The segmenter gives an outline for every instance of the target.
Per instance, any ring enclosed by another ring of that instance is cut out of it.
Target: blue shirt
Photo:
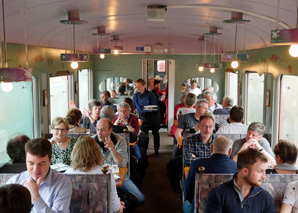
[[[187,178],[185,184],[184,193],[185,199],[192,203],[193,202],[194,194],[195,178],[195,174],[199,172],[198,170],[200,166],[206,167],[205,168],[205,172],[203,173],[225,174],[233,174],[237,172],[237,163],[229,158],[228,155],[222,154],[218,154],[214,153],[216,154],[212,154],[210,158],[204,158],[193,161],[190,167]]]
[[[111,102],[107,101],[107,103],[105,105],[101,103],[101,107],[104,107],[106,105],[111,106],[116,114],[117,110],[117,107],[113,104]]]
[[[184,159],[185,165],[183,166],[190,166],[193,161],[198,159],[210,157],[211,155],[211,144],[212,144],[214,139],[216,138],[212,134],[209,140],[206,144],[204,143],[201,137],[201,134],[195,134],[194,136],[188,137],[184,143],[184,148],[183,146],[184,152]]]
[[[133,103],[135,107],[139,113],[142,113],[151,112],[149,111],[144,110],[144,106],[151,105],[158,105],[158,103],[154,94],[145,89],[144,93],[137,92],[133,97]]]
[[[33,203],[34,205],[31,212],[40,212],[38,213],[45,212],[43,213],[50,212],[70,212],[69,209],[71,199],[72,191],[72,185],[70,180],[62,174],[55,171],[50,168],[49,172],[44,182],[41,183],[39,191],[40,197]],[[23,185],[30,176],[31,175],[26,171],[14,176],[8,180],[7,184],[11,184],[13,183]]]

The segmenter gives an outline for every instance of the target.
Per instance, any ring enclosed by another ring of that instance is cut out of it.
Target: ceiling
[[[152,48],[152,52],[161,53],[166,51],[178,54],[193,54],[205,51],[205,44],[198,40],[199,36],[209,32],[209,27],[217,27],[218,36],[206,36],[206,52],[230,52],[236,50],[264,48],[270,46],[270,31],[276,29],[296,28],[297,12],[297,2],[293,0],[204,0],[159,0],[75,0],[4,0],[6,41],[8,43],[24,44],[26,39],[29,45],[65,49],[73,49],[73,35],[71,31],[73,26],[61,24],[60,20],[68,20],[68,11],[79,10],[81,20],[87,21],[89,23],[75,26],[75,44],[76,50],[90,53],[98,45],[103,48],[108,48],[109,36],[95,36],[91,34],[97,32],[97,27],[105,26],[105,30],[110,36],[117,35],[122,40],[119,44],[124,46],[122,53],[143,53],[136,51],[136,47],[142,47],[149,44]],[[167,13],[164,21],[147,21],[146,9],[148,5],[158,5],[167,5]],[[224,24],[224,20],[231,19],[232,12],[243,12],[243,19],[251,21],[245,24],[238,24],[237,42],[235,47],[235,36],[236,24]],[[2,42],[3,41],[2,12],[0,12],[1,20],[0,29]],[[26,30],[28,38],[24,37]]]

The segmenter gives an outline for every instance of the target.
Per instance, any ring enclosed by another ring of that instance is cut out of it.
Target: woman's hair
[[[95,99],[90,99],[92,100],[89,100],[88,104],[89,112],[92,112],[92,108],[95,106],[101,106],[101,103]]]
[[[87,172],[93,169],[95,166],[102,165],[104,161],[100,150],[99,147],[94,139],[89,136],[80,136],[77,141],[75,145],[71,154],[71,166],[73,169],[82,171]]]
[[[266,129],[265,125],[259,122],[254,122],[250,124],[248,128],[248,130],[257,132],[258,133],[258,137],[263,137],[263,136],[265,133]]]
[[[69,128],[69,123],[66,118],[61,117],[57,117],[55,118],[54,118],[51,124],[51,129],[53,129],[62,122],[62,124],[63,122],[68,132]]]
[[[129,104],[131,109],[131,113],[134,113],[135,111],[134,105],[132,99],[128,97],[127,96],[124,100],[124,102],[125,102]]]
[[[274,147],[274,152],[275,156],[279,156],[281,159],[283,163],[285,163],[294,164],[296,161],[298,152],[297,148],[293,142],[286,140],[279,140],[279,141]]]
[[[117,111],[121,110],[119,109],[121,108],[125,108],[129,110],[131,113],[131,108],[129,104],[125,102],[120,103],[117,107]]]
[[[76,125],[79,119],[80,120],[82,116],[82,115],[81,111],[79,109],[75,108],[70,108],[72,109],[69,109],[66,115],[66,119],[68,120],[69,124],[74,125]]]

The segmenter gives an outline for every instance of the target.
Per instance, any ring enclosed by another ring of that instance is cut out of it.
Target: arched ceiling
[[[215,37],[215,46],[212,37],[207,38],[207,52],[230,52],[235,50],[235,34],[236,24],[224,24],[223,20],[231,19],[231,12],[243,12],[243,19],[250,20],[247,24],[238,24],[237,50],[262,48],[271,46],[270,41],[270,31],[276,29],[295,28],[297,19],[297,1],[291,0],[217,0],[205,0],[201,1],[195,0],[166,0],[162,1],[148,0],[68,0],[4,0],[6,32],[6,43],[25,44],[24,27],[26,23],[28,45],[66,49],[73,49],[73,35],[70,30],[72,26],[65,27],[60,21],[68,19],[68,11],[79,10],[81,19],[89,23],[75,26],[75,36],[76,50],[90,52],[97,47],[98,42],[103,48],[108,47],[109,36],[105,36],[97,42],[97,38],[91,34],[96,33],[99,26],[105,26],[106,33],[110,33],[111,37],[118,34],[124,49],[123,53],[139,53],[135,48],[150,45],[153,51],[167,49],[178,54],[192,54],[201,52],[201,44],[198,40],[199,36],[209,32],[209,26],[218,27],[217,32],[223,34]],[[165,21],[160,22],[147,20],[146,10],[148,5],[155,5],[160,4],[168,6]],[[0,33],[3,42],[2,12],[1,16]]]

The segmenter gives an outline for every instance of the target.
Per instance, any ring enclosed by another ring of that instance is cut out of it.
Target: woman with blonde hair
[[[104,161],[103,157],[99,148],[95,140],[89,136],[80,136],[77,141],[72,152],[71,157],[71,168],[66,170],[65,174],[103,174],[102,169],[102,165]],[[124,205],[124,203],[119,200],[116,189],[116,183],[112,175],[111,177],[111,192],[113,212],[122,212]]]
[[[68,165],[70,165],[70,157],[75,143],[75,139],[67,137],[66,135],[67,135],[69,128],[69,124],[66,118],[58,117],[57,117],[53,119],[51,126],[53,136],[50,140],[50,141],[52,145],[52,164],[56,164],[61,163]]]

